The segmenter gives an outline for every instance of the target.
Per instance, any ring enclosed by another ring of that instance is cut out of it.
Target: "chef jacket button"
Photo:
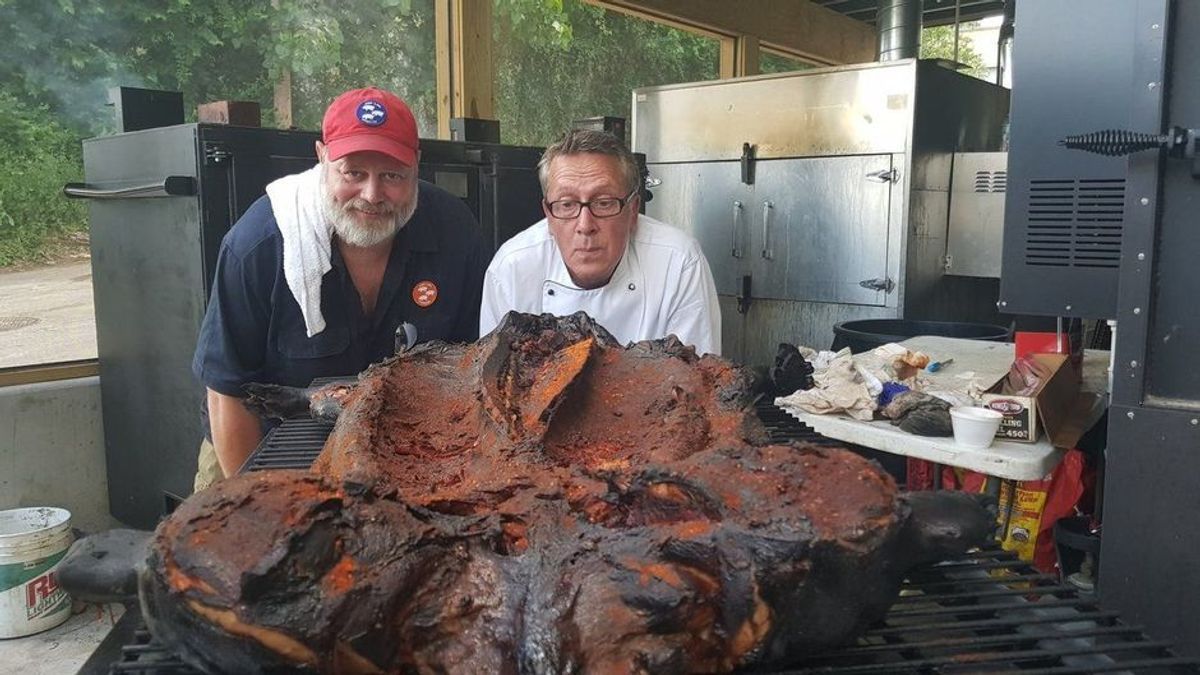
[[[553,296],[555,294],[553,289],[547,289],[547,295]]]
[[[636,288],[635,284],[631,282],[627,285],[628,290],[632,291],[636,290]]]

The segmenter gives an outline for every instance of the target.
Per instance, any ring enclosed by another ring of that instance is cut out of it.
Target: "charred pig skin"
[[[974,547],[988,536],[993,518],[978,500],[950,494],[905,495],[881,468],[846,450],[771,444],[749,406],[750,377],[719,357],[701,357],[672,338],[623,347],[585,315],[564,318],[510,314],[498,330],[473,345],[428,344],[366,371],[354,387],[337,390],[341,415],[313,470],[236,476],[192,497],[159,526],[139,578],[141,601],[152,631],[194,665],[208,672],[475,673],[688,673],[783,667],[800,657],[845,643],[887,612],[909,567]]]

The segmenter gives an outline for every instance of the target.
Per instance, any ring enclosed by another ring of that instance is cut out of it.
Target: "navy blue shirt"
[[[393,354],[396,328],[405,321],[415,325],[418,343],[433,340],[459,342],[476,340],[483,276],[490,257],[480,228],[464,202],[443,190],[423,181],[419,183],[418,206],[409,222],[396,235],[373,313],[366,316],[358,294],[336,245],[332,247],[332,268],[321,280],[321,309],[327,328],[309,339],[300,308],[284,278],[282,238],[266,195],[255,202],[224,237],[219,254],[213,287],[193,361],[193,373],[209,388],[229,396],[244,397],[242,386],[250,381],[304,387],[317,377],[352,375]],[[427,307],[420,306],[428,303],[431,288],[436,288],[436,299]]]

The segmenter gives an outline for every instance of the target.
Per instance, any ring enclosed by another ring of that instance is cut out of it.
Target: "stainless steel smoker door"
[[[892,154],[768,160],[756,163],[754,185],[743,185],[738,162],[651,164],[650,176],[662,180],[646,210],[650,216],[690,231],[699,241],[714,273],[718,294],[737,295],[742,275],[751,275],[753,296],[758,298],[882,306],[886,304],[887,292],[862,286],[863,281],[879,280],[886,284],[888,265],[889,213],[894,181]]]
[[[893,171],[892,154],[769,160],[759,162],[756,168],[755,201],[752,208],[757,222],[750,230],[754,296],[776,299],[866,305],[885,305],[887,292],[862,285],[873,280],[887,284],[890,201],[897,176]]]
[[[718,293],[724,295],[734,295],[738,293],[740,275],[748,274],[749,232],[751,213],[748,188],[740,182],[740,165],[736,162],[713,162],[709,163],[653,164],[648,166],[649,176],[662,182],[652,190],[654,199],[647,203],[646,214],[666,223],[680,227],[691,234],[699,241],[711,268]]]

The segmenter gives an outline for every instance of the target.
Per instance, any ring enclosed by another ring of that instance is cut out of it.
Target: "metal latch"
[[[747,185],[754,185],[755,179],[756,146],[747,142],[743,143],[742,154],[740,159],[741,177],[741,182]]]
[[[898,171],[894,168],[884,169],[867,173],[866,177],[870,180],[881,183],[894,183],[898,181],[899,175]]]
[[[859,283],[860,287],[877,291],[881,291],[887,293],[891,293],[895,287],[894,281],[889,278],[876,278],[860,281]]]
[[[206,143],[203,148],[205,163],[211,165],[218,164],[222,164],[232,157],[232,153],[226,149],[224,145],[216,143]]]
[[[744,275],[741,277],[740,292],[737,298],[737,311],[741,314],[746,314],[750,307],[752,300],[752,279],[751,275]]]

